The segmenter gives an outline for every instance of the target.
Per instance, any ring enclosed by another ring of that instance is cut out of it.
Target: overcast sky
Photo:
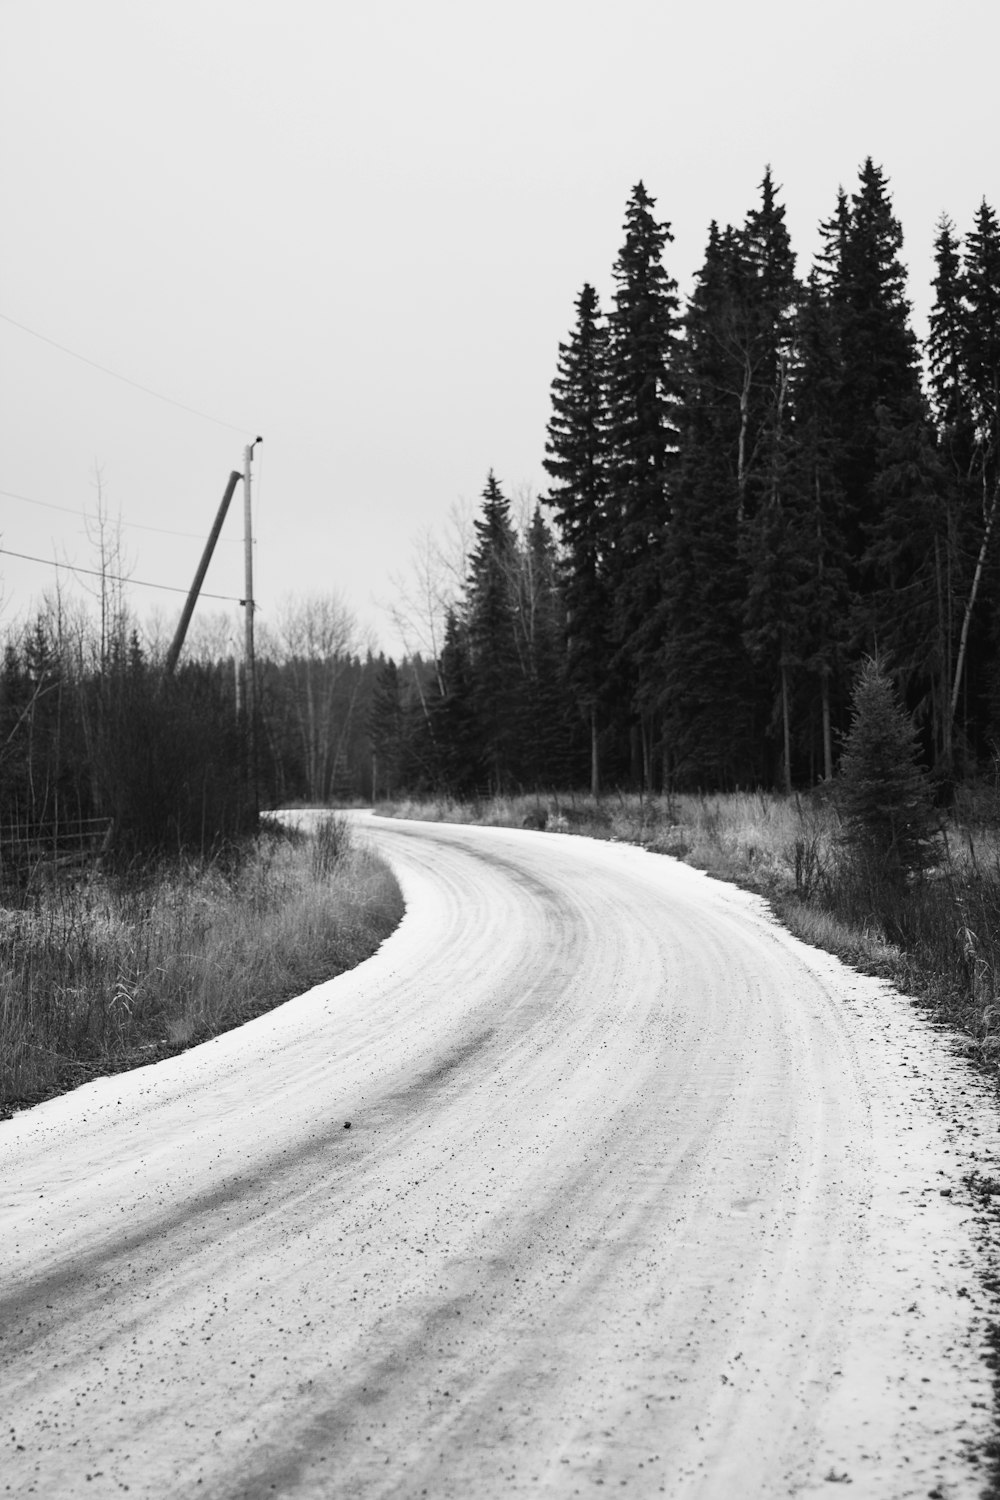
[[[229,473],[258,432],[265,440],[255,454],[256,594],[264,622],[287,593],[338,592],[387,650],[400,647],[384,610],[422,532],[441,529],[456,500],[477,498],[491,466],[509,490],[540,489],[550,384],[581,283],[592,280],[607,305],[628,192],[641,177],[676,236],[666,263],[685,293],[703,252],[709,220],[742,222],[770,162],[804,271],[842,183],[850,192],[867,154],[886,169],[903,229],[917,331],[927,318],[935,221],[946,211],[964,235],[983,197],[1000,209],[1000,106],[995,85],[1000,9],[994,0],[856,0],[820,5],[808,0],[504,0],[372,0],[355,4],[292,0],[0,0],[0,547],[45,559],[94,566],[82,515],[96,506],[98,473],[108,510],[119,517],[133,578],[187,589]],[[51,567],[0,555],[0,625],[22,616],[56,577]],[[237,599],[243,595],[242,505],[239,490],[205,589]],[[135,612],[175,618],[182,596],[134,587]],[[94,368],[96,363],[171,400],[161,400]],[[207,604],[231,612],[236,640],[243,629],[238,604]]]

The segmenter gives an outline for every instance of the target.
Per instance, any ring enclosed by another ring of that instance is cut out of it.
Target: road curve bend
[[[996,1116],[981,1084],[903,998],[786,935],[756,898],[635,848],[551,834],[362,819],[365,832],[398,870],[408,909],[400,928],[367,963],[236,1031],[153,1067],[98,1081],[0,1124],[0,1494],[45,1496],[402,1497],[576,1496],[610,1488],[640,1497],[828,1496],[836,1481],[873,1500],[979,1495],[978,1456],[992,1432],[985,1303],[977,1273],[977,1223],[962,1177],[997,1160]]]

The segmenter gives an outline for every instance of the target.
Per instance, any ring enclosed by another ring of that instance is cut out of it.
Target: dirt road
[[[247,1026],[153,1068],[100,1081],[0,1124],[0,1494],[252,1497],[568,1497],[612,1489],[641,1497],[828,1496],[849,1479],[854,1497],[977,1496],[985,1477],[975,1458],[993,1423],[972,1208],[961,1178],[997,1161],[996,1119],[981,1086],[903,999],[786,936],[752,897],[641,850],[546,834],[373,822],[365,826],[399,871],[409,909],[400,929],[370,962]]]

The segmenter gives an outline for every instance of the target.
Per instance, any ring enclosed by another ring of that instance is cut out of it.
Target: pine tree
[[[473,678],[467,632],[455,611],[450,609],[446,614],[443,644],[437,674],[441,687],[440,693],[430,699],[430,721],[437,758],[437,777],[442,788],[454,796],[473,795],[481,790],[487,778],[487,771],[474,700]]]
[[[1000,644],[1000,611],[995,602],[1000,592],[1000,569],[997,565],[996,535],[1000,508],[1000,229],[995,212],[984,200],[976,214],[973,230],[966,236],[964,266],[966,313],[964,352],[965,386],[973,435],[967,503],[963,508],[963,520],[967,522],[970,579],[964,603],[950,706],[952,723],[958,714],[960,690],[971,701],[981,720],[988,710],[985,698],[993,699],[994,711],[1000,700],[1000,676],[995,665]],[[985,619],[979,601],[984,596],[991,601],[990,614]]]
[[[372,751],[372,763],[373,801],[380,796],[391,798],[399,789],[400,773],[405,742],[405,717],[399,672],[394,660],[390,658],[380,663],[375,680],[368,716],[368,730]]]
[[[838,188],[835,210],[830,219],[822,222],[819,227],[823,245],[816,259],[814,270],[817,288],[831,304],[838,299],[843,289],[843,273],[851,225],[850,205],[846,191],[842,186]]]
[[[987,493],[991,489],[1000,463],[1000,225],[993,210],[984,200],[976,214],[973,230],[966,236],[964,286],[967,308],[965,335],[965,365],[966,387],[972,410],[971,414],[980,447],[980,463]]]
[[[676,409],[679,392],[676,373],[678,302],[676,284],[666,273],[662,261],[665,245],[672,240],[669,225],[653,218],[654,201],[640,181],[633,190],[626,209],[625,241],[614,266],[614,305],[609,317],[608,387],[608,509],[610,525],[613,628],[618,649],[615,662],[633,709],[641,714],[642,779],[651,784],[653,727],[649,713],[657,695],[656,668],[658,649],[655,620],[662,593],[661,553],[670,513],[669,485],[677,448]]]
[[[852,720],[840,766],[838,799],[843,821],[843,842],[866,877],[875,885],[885,882],[900,886],[933,863],[936,852],[936,824],[930,780],[921,766],[916,732],[889,679],[877,661],[868,657],[859,670],[853,694]]]
[[[672,516],[665,547],[666,573],[662,691],[670,745],[679,773],[704,785],[758,780],[764,772],[761,734],[776,712],[788,741],[790,633],[785,622],[792,536],[784,487],[791,427],[790,382],[797,298],[794,259],[769,168],[761,185],[761,199],[740,230],[711,225],[705,259],[685,320],[678,471],[672,490]],[[783,751],[787,779],[791,756]]]
[[[466,617],[473,704],[491,789],[501,793],[520,779],[524,667],[519,656],[516,623],[517,538],[511,521],[509,503],[491,469],[483,492],[480,516],[473,522],[477,540],[470,558],[466,596]]]
[[[30,739],[27,722],[34,706],[34,694],[45,689],[32,686],[27,666],[13,641],[9,640],[5,646],[3,664],[0,674],[0,822],[9,826],[15,826],[28,816],[32,775],[30,760]]]
[[[752,519],[762,498],[772,496],[774,480],[774,447],[782,444],[790,414],[788,407],[788,379],[793,347],[798,290],[795,274],[795,257],[769,166],[761,184],[761,205],[749,212],[743,231],[735,237],[738,253],[733,264],[734,306],[729,342],[739,370],[740,433],[738,458],[739,520]]]
[[[537,504],[519,548],[518,595],[518,629],[524,682],[522,713],[527,732],[523,734],[520,754],[523,782],[533,786],[565,784],[569,771],[569,709],[564,652],[564,624],[565,605],[560,588],[558,562],[554,538]]]
[[[939,222],[936,244],[935,297],[928,344],[931,421],[918,394],[878,406],[879,469],[872,486],[878,517],[869,528],[868,578],[870,635],[890,650],[905,682],[910,705],[927,713],[940,769],[950,776],[955,748],[955,719],[960,685],[968,683],[966,701],[971,703],[970,741],[974,741],[986,714],[982,694],[992,655],[988,617],[974,608],[988,561],[996,507],[989,477],[989,416],[1000,358],[1000,248],[995,220],[985,204],[967,241],[963,267],[949,220]],[[991,335],[998,343],[991,355]]]
[[[607,335],[595,290],[586,283],[577,301],[577,320],[568,343],[559,345],[558,372],[552,386],[553,414],[549,422],[544,467],[553,480],[547,499],[554,512],[563,545],[562,591],[566,609],[567,678],[589,728],[591,747],[591,790],[595,796],[600,787],[599,712],[602,700],[606,701],[610,656],[609,538],[607,451],[608,427],[607,386]]]
[[[967,384],[967,342],[968,320],[967,293],[959,243],[951,220],[942,215],[935,242],[934,304],[931,309],[927,344],[928,390],[942,479],[941,510],[941,536],[936,540],[934,558],[939,604],[938,646],[937,653],[941,696],[937,753],[942,773],[950,778],[954,749],[950,701],[961,622],[961,608],[971,580],[968,558],[975,550],[975,496],[971,477],[974,467],[975,427]]]
[[[909,305],[905,293],[906,272],[898,256],[903,244],[902,229],[893,212],[885,175],[868,157],[860,171],[859,190],[848,201],[841,192],[834,218],[823,226],[826,248],[821,260],[821,275],[833,316],[842,375],[836,397],[837,478],[843,497],[843,531],[853,588],[862,596],[873,583],[865,574],[869,533],[880,517],[875,484],[880,465],[880,425],[885,419],[907,421],[920,394],[916,342],[909,325]],[[861,630],[871,630],[862,620]]]
[[[739,535],[741,405],[732,354],[733,288],[741,251],[733,229],[721,231],[712,223],[706,253],[685,318],[678,469],[672,485],[672,519],[663,542],[665,591],[655,620],[662,640],[659,658],[660,699],[673,774],[681,783],[702,786],[733,785],[753,779],[748,757],[753,732],[746,694],[749,665],[742,639],[746,578]]]
[[[936,298],[930,314],[927,346],[929,394],[942,449],[959,474],[966,469],[971,414],[966,388],[966,290],[959,245],[955,237],[953,222],[946,216],[941,217],[934,246],[936,273],[932,283]]]
[[[872,487],[879,517],[869,530],[868,563],[871,584],[865,610],[872,636],[892,659],[900,685],[913,712],[926,724],[938,761],[946,759],[949,621],[946,606],[946,562],[949,545],[949,481],[922,396],[912,398],[909,411],[879,408],[878,470]]]
[[[59,819],[68,791],[64,739],[64,703],[68,683],[52,618],[41,612],[23,638],[23,659],[30,699],[17,733],[23,747],[27,779],[27,805],[23,811],[29,819],[45,822]]]
[[[801,514],[795,508],[796,490],[790,482],[789,460],[793,415],[791,396],[799,290],[785,216],[768,166],[761,184],[761,206],[749,212],[741,240],[743,321],[746,333],[741,409],[739,539],[747,575],[743,642],[761,677],[768,734],[780,721],[782,778],[786,791],[791,791],[792,697],[793,675],[800,665],[801,617],[795,606],[795,588],[802,566]]]
[[[936,271],[928,344],[929,383],[940,468],[941,515],[935,555],[940,618],[938,656],[940,667],[939,753],[944,773],[950,774],[956,754],[974,755],[987,748],[991,699],[1000,687],[995,670],[1000,619],[992,602],[1000,589],[996,558],[1000,429],[1000,230],[991,207],[982,203],[961,255],[950,220],[941,220],[935,245]],[[957,723],[960,703],[964,709],[960,728]]]
[[[833,734],[842,679],[846,668],[850,606],[848,575],[849,562],[844,535],[844,497],[838,474],[837,400],[843,375],[833,313],[818,269],[813,269],[799,308],[796,341],[797,356],[792,383],[794,426],[789,482],[795,494],[794,506],[800,518],[798,533],[801,567],[798,585],[788,601],[798,619],[797,638],[803,669],[816,688],[806,702],[817,702],[823,776],[828,780],[834,775]]]
[[[771,482],[746,530],[743,552],[748,578],[744,617],[743,645],[769,688],[770,702],[767,732],[775,738],[780,727],[780,782],[786,794],[793,791],[793,748],[798,739],[794,722],[797,691],[808,651],[810,615],[814,601],[811,590],[814,542],[806,493],[797,485],[790,437],[771,442]]]

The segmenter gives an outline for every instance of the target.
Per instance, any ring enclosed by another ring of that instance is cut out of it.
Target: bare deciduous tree
[[[453,504],[448,513],[443,535],[439,536],[428,528],[421,531],[414,540],[410,577],[392,575],[393,597],[386,607],[408,657],[420,656],[438,667],[444,642],[445,621],[449,610],[454,608],[464,592],[467,563],[474,541],[472,502],[464,499]],[[421,684],[417,681],[422,707],[426,710]],[[443,684],[438,679],[438,689],[443,692]]]
[[[258,639],[259,656],[270,658],[280,669],[280,680],[288,690],[286,707],[295,725],[300,744],[308,796],[313,801],[326,803],[334,792],[351,725],[356,687],[345,696],[341,689],[350,661],[362,645],[354,614],[335,593],[285,597],[278,608],[274,625],[261,627]]]

